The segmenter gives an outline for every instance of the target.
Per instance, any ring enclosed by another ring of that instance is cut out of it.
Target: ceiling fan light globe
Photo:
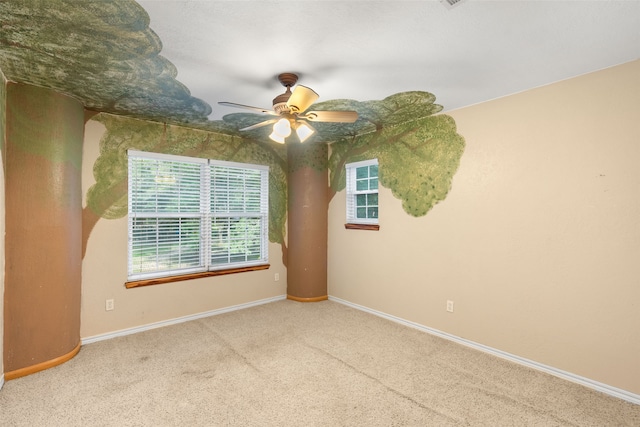
[[[314,130],[309,126],[303,123],[300,123],[296,129],[296,133],[300,141],[300,142],[304,142],[306,140],[312,135],[314,134]]]
[[[269,136],[270,139],[278,143],[283,144],[285,143],[285,138],[279,135],[278,135],[274,132],[272,132]]]
[[[273,133],[283,138],[284,138],[288,137],[291,133],[291,125],[288,119],[282,118],[275,123],[273,127]]]

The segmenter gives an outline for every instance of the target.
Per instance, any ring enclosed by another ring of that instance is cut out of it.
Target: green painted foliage
[[[89,191],[87,197],[89,208],[102,218],[118,218],[127,214],[126,172],[127,168],[126,150],[130,148],[145,151],[270,165],[270,241],[284,243],[287,201],[287,159],[292,163],[288,167],[310,167],[320,171],[329,167],[331,189],[337,192],[345,187],[344,165],[349,162],[378,157],[380,165],[380,184],[391,189],[396,197],[402,200],[404,209],[410,214],[416,216],[424,215],[438,202],[446,197],[464,149],[464,139],[456,133],[455,123],[450,116],[433,114],[442,108],[433,103],[434,96],[425,92],[410,92],[392,96],[380,101],[361,102],[340,100],[324,103],[322,107],[330,110],[338,106],[357,110],[360,116],[356,123],[329,125],[325,129],[333,129],[336,140],[331,146],[331,155],[327,163],[326,150],[297,149],[293,140],[288,159],[286,146],[266,141],[255,134],[223,134],[103,114],[95,117],[108,128],[101,142],[101,154],[94,166],[95,184]],[[300,146],[321,145],[317,140]]]
[[[450,116],[442,115],[421,119],[415,122],[397,126],[401,130],[401,136],[395,144],[386,145],[380,148],[378,156],[381,168],[380,184],[391,189],[395,197],[401,199],[404,210],[414,216],[423,216],[437,203],[445,198],[451,187],[452,179],[458,167],[464,148],[464,139],[455,132],[455,123]]]
[[[391,189],[394,195],[402,201],[404,210],[415,217],[425,215],[435,204],[444,199],[450,189],[453,176],[458,167],[461,156],[464,150],[464,138],[457,133],[454,120],[448,115],[431,115],[435,112],[440,111],[441,107],[432,103],[435,99],[432,94],[424,92],[409,92],[392,96],[380,101],[372,101],[365,103],[360,119],[370,123],[370,127],[375,126],[376,131],[343,138],[333,144],[329,164],[332,189],[337,192],[345,188],[345,164],[355,161],[378,158],[380,166],[380,184]]]
[[[291,144],[288,150],[288,169],[290,174],[300,169],[307,167],[323,173],[327,170],[328,160],[328,150],[326,144],[314,142],[307,142],[300,144],[295,142]]]
[[[0,2],[0,15],[2,23],[0,34],[0,68],[10,81],[50,88],[79,99],[88,109],[166,122],[197,124],[206,123],[212,108],[203,101],[191,96],[189,90],[176,79],[177,71],[173,64],[159,54],[163,43],[149,27],[149,18],[145,10],[133,0],[88,1],[60,0],[12,0]]]
[[[87,196],[87,207],[101,217],[109,219],[119,218],[127,215],[127,150],[132,149],[144,151],[265,165],[270,167],[269,187],[270,191],[269,209],[270,217],[270,241],[283,243],[287,201],[286,170],[283,166],[285,153],[283,147],[278,152],[271,147],[233,136],[169,125],[132,119],[105,114],[100,114],[93,119],[105,124],[107,130],[100,143],[100,155],[94,165],[93,171],[96,182],[89,190]]]

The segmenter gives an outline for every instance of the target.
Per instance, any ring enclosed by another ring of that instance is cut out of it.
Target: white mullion
[[[132,161],[128,161],[128,207],[129,210],[128,215],[128,246],[127,273],[129,277],[133,271],[133,258],[131,255],[133,252],[133,222],[135,218],[136,213],[131,211],[131,206],[133,206],[133,200],[132,196],[134,187],[137,182],[136,176],[132,173],[134,169]]]
[[[260,200],[261,224],[261,229],[262,233],[261,238],[261,249],[260,258],[266,262],[268,260],[269,238],[269,169],[260,172]]]
[[[211,207],[211,172],[209,163],[206,166],[201,168],[201,199],[200,203],[201,221],[201,234],[200,238],[201,260],[201,264],[204,268],[209,269],[211,262],[211,220],[212,216]]]
[[[376,194],[379,192],[376,190],[359,190],[361,191],[356,191],[352,193],[354,194]]]

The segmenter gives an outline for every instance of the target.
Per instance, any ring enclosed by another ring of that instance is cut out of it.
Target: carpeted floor
[[[0,394],[0,425],[8,426],[466,426],[640,426],[640,407],[577,385],[330,301],[310,304],[280,301],[265,305],[86,345],[74,359],[60,366],[30,376],[6,382]]]

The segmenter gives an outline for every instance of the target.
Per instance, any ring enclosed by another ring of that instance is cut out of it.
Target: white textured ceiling
[[[263,0],[255,1],[169,0],[140,0],[151,19],[150,26],[163,41],[162,53],[179,69],[177,79],[188,87],[193,95],[213,106],[212,120],[239,110],[216,105],[219,100],[270,108],[272,98],[284,91],[275,77],[282,72],[299,72],[301,83],[320,93],[320,101],[345,98],[361,101],[382,99],[394,93],[416,90],[432,92],[446,111],[504,96],[637,59],[640,55],[640,1],[505,1],[467,0],[449,10],[438,0],[403,1],[381,1]]]

